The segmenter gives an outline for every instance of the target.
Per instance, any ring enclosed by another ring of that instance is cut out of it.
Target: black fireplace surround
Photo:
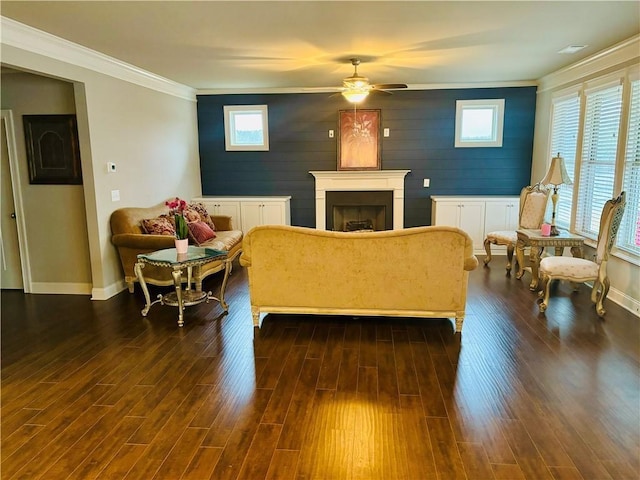
[[[393,230],[393,191],[326,191],[326,229],[338,231],[371,230]],[[334,223],[342,223],[335,226]]]

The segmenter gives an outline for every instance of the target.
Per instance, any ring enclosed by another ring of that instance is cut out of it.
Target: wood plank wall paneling
[[[431,195],[518,195],[521,188],[530,182],[536,97],[536,87],[498,88],[397,91],[389,96],[371,96],[361,107],[382,109],[382,128],[390,128],[390,137],[382,139],[382,169],[408,169],[412,172],[405,179],[405,227],[431,225]],[[203,195],[292,195],[291,208],[292,225],[315,227],[314,178],[308,172],[312,170],[336,170],[337,145],[336,138],[329,138],[328,129],[337,130],[338,111],[353,108],[339,96],[333,97],[327,93],[306,94],[199,95],[198,100],[198,121]],[[504,138],[502,148],[454,148],[455,111],[456,99],[505,98]],[[269,152],[226,152],[224,146],[223,105],[268,104],[270,147]],[[431,178],[431,187],[425,190],[422,178]]]

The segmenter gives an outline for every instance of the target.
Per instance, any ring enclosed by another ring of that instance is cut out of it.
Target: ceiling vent
[[[589,45],[570,45],[557,52],[560,54],[572,54],[577,52],[587,47]]]

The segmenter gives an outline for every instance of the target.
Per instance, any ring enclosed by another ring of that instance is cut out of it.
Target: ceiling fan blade
[[[308,91],[312,92],[314,91],[321,92],[325,92],[338,91],[339,92],[344,90],[344,87],[303,87],[302,90],[304,91]]]
[[[370,96],[372,94],[378,96],[383,95],[388,96],[393,94],[389,91],[377,89],[370,89],[369,92]]]
[[[374,84],[376,85],[371,85],[371,89],[377,90],[396,89],[402,89],[407,88],[409,87],[405,84]]]

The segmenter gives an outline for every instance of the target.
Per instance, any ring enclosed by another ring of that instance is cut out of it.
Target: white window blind
[[[576,232],[589,238],[596,239],[598,235],[601,212],[606,201],[613,197],[617,148],[622,102],[622,85],[615,85],[592,91],[586,92],[586,102],[582,150],[576,214]]]
[[[580,107],[579,96],[573,96],[560,98],[554,101],[553,106],[549,159],[559,154],[564,158],[565,166],[570,178],[575,182],[575,163],[579,122]],[[556,225],[569,230],[573,200],[573,185],[560,185],[559,190],[559,201],[557,206]]]
[[[631,83],[631,90],[628,128],[623,179],[623,189],[626,193],[626,206],[622,224],[618,233],[617,242],[619,248],[633,254],[640,255],[640,80],[636,80]]]

